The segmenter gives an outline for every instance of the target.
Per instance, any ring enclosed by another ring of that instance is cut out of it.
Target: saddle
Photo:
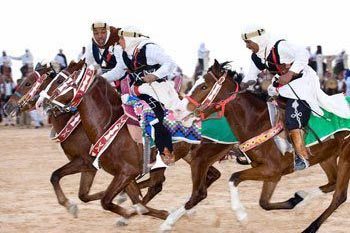
[[[128,127],[128,129],[131,135],[135,142],[140,143],[142,143],[142,132],[139,121],[138,116],[135,111],[133,106],[131,105],[123,104],[122,106],[125,114],[130,117],[126,123]],[[131,81],[129,76],[126,76],[125,78],[120,81],[119,85],[120,91],[122,96],[126,94],[127,94],[131,95],[132,93],[130,85]],[[182,77],[180,76],[176,76],[173,80],[175,89],[179,94],[179,90],[180,92],[182,81]]]

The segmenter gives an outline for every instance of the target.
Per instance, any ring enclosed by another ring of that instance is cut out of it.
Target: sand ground
[[[84,233],[93,232],[157,232],[162,221],[148,216],[137,216],[130,220],[129,225],[125,227],[117,227],[115,223],[118,216],[113,213],[104,211],[100,205],[99,201],[85,204],[80,201],[77,196],[80,175],[68,176],[62,179],[61,184],[67,196],[79,205],[79,218],[74,218],[62,207],[58,203],[49,180],[52,172],[67,162],[67,158],[63,154],[59,144],[53,142],[48,139],[49,128],[35,129],[22,129],[0,126],[0,217],[0,232],[80,232]],[[241,200],[248,212],[249,220],[247,224],[241,225],[236,219],[230,208],[229,194],[227,181],[232,172],[247,168],[237,164],[233,160],[214,165],[222,172],[222,177],[209,189],[208,197],[195,208],[196,212],[190,217],[184,217],[175,226],[173,232],[260,232],[300,232],[304,229],[323,212],[330,202],[332,194],[324,195],[311,201],[306,205],[293,210],[265,211],[258,205],[261,186],[261,182],[243,182],[239,187]],[[191,190],[191,181],[189,165],[181,161],[166,172],[167,178],[162,192],[150,203],[151,207],[170,210],[181,205],[189,197]],[[314,188],[326,183],[326,178],[318,165],[304,171],[284,177],[277,187],[273,200],[280,201],[288,199],[298,190]],[[323,225],[318,232],[350,232],[350,206],[348,202],[342,205]],[[100,169],[92,188],[93,192],[105,189],[111,179],[110,175]],[[125,205],[131,205],[129,201]]]

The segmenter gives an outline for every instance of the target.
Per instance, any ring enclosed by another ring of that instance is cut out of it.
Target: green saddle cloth
[[[202,121],[202,127],[201,129],[202,137],[221,144],[231,144],[238,143],[238,139],[236,137],[233,133],[229,124],[226,118],[226,117],[217,118],[213,118],[211,117],[216,117],[216,113],[212,114],[209,119]]]
[[[350,119],[345,119],[338,116],[323,109],[324,113],[324,117],[318,117],[311,114],[308,124],[310,128],[314,131],[321,141],[323,141],[330,136],[331,136],[337,132],[342,131],[350,131]],[[305,145],[308,147],[317,144],[318,142],[316,138],[315,134],[310,131],[308,131],[305,136]],[[346,97],[347,102],[350,103],[350,97]],[[329,119],[331,121],[329,121],[325,119]]]

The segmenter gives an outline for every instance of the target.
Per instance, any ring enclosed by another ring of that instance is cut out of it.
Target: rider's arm
[[[23,55],[18,57],[12,56],[8,56],[12,59],[17,60],[22,60]]]
[[[279,45],[278,46],[278,50],[280,58],[280,63],[283,64],[289,64],[293,63],[289,70],[297,74],[301,72],[302,70],[308,66],[309,56],[310,56],[306,48],[294,45],[285,41],[281,41]]]
[[[159,69],[152,73],[152,74],[156,76],[160,79],[170,75],[176,69],[176,65],[174,61],[172,60],[170,56],[165,53],[164,50],[157,45],[153,44],[149,44],[148,46],[147,44],[146,54],[147,60],[147,64],[150,65],[160,64],[161,66]]]
[[[120,79],[124,76],[127,68],[123,60],[122,55],[123,50],[122,49],[119,44],[114,47],[114,55],[116,59],[117,63],[115,67],[111,70],[103,74],[102,77],[104,77],[108,82],[112,82]]]

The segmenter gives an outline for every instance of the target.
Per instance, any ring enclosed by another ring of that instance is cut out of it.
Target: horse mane
[[[239,85],[243,79],[243,78],[242,74],[237,73],[234,69],[233,71],[231,64],[229,64],[233,61],[226,61],[220,64],[220,69],[226,71],[229,77],[232,77]],[[208,71],[212,71],[214,65],[208,69]]]

